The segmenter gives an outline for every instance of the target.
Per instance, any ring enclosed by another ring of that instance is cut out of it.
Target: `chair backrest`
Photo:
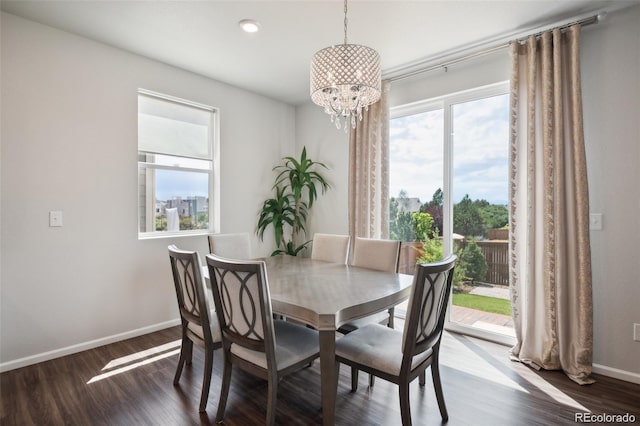
[[[213,341],[213,337],[211,334],[211,327],[210,310],[206,296],[205,289],[203,282],[199,257],[198,252],[178,249],[175,245],[170,245],[168,248],[174,283],[182,325],[185,332],[195,332],[194,327],[198,327],[198,332],[190,333],[192,338],[202,339],[202,335],[207,340]]]
[[[247,260],[252,258],[250,238],[249,233],[228,233],[226,234],[212,234],[208,235],[209,249],[210,253],[226,258],[235,259]]]
[[[264,352],[267,358],[267,364],[270,370],[275,356],[275,335],[273,326],[272,311],[266,272],[266,265],[264,261],[253,261],[233,260],[210,254],[206,258],[210,279],[212,285],[214,301],[223,339],[225,345],[233,343],[254,351]]]
[[[347,263],[348,256],[351,237],[347,235],[326,234],[322,233],[315,233],[313,238],[311,259],[343,264]]]
[[[403,352],[406,359],[431,348],[439,342],[442,334],[449,297],[451,290],[454,270],[457,259],[457,255],[452,255],[443,260],[438,262],[416,265],[416,270],[408,304],[408,308],[403,335]]]
[[[400,247],[400,241],[391,240],[371,239],[356,237],[354,241],[353,255],[351,265],[354,266],[390,272],[397,272],[398,270]]]

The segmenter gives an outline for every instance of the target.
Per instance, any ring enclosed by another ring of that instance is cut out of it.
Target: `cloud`
[[[508,199],[508,162],[509,98],[507,94],[456,104],[452,108],[453,142],[453,198],[456,203],[467,193],[473,199],[484,199],[497,204],[506,204]],[[392,119],[390,125],[390,193],[393,197],[402,189],[406,191],[410,197],[419,197],[422,202],[430,201],[435,190],[443,187],[443,165],[444,117],[443,110],[438,110]]]
[[[443,149],[442,145],[443,135],[443,115],[441,110],[436,110],[391,120],[390,127],[391,142],[390,147],[390,195],[395,196],[403,189],[411,197],[418,197],[423,203],[430,200],[434,192],[443,186]]]

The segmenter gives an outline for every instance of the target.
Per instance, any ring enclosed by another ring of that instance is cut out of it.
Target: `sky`
[[[457,204],[467,193],[472,200],[484,199],[493,204],[507,204],[508,196],[508,160],[509,98],[507,94],[453,105],[452,110],[453,142],[453,201]],[[431,200],[435,191],[443,186],[444,114],[442,109],[392,119],[390,123],[390,196],[397,196],[401,190],[406,191],[408,197],[418,197],[424,203]]]
[[[190,196],[201,196],[208,197],[208,181],[209,177],[207,173],[194,173],[165,170],[156,170],[156,199],[164,201],[171,199],[175,196],[179,196],[183,198]]]

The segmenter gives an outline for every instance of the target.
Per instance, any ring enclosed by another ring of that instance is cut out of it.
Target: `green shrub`
[[[474,239],[472,238],[460,256],[459,266],[463,263],[465,275],[472,281],[483,281],[486,277],[488,266],[484,255]]]

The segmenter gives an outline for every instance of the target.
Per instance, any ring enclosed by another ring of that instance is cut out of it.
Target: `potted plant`
[[[300,158],[288,157],[283,157],[283,163],[272,169],[278,173],[273,186],[275,196],[264,201],[259,214],[256,234],[263,240],[265,230],[272,225],[277,249],[270,255],[286,254],[295,256],[303,250],[310,241],[299,243],[300,233],[306,233],[306,223],[308,211],[318,197],[318,189],[323,193],[330,187],[324,177],[317,170],[322,168],[328,169],[326,165],[307,158],[306,147],[303,148]]]

